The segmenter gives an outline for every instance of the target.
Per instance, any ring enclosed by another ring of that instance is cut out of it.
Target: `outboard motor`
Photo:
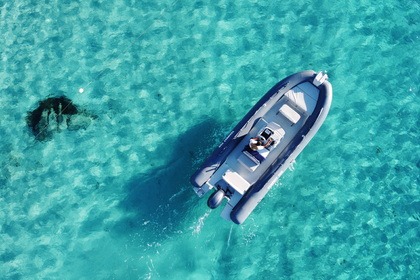
[[[224,189],[220,189],[211,194],[207,202],[208,207],[212,209],[214,209],[218,207],[221,203],[224,197],[225,197],[225,192],[222,190]]]

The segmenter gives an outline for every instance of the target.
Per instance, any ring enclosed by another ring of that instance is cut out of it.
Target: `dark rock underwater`
[[[27,124],[34,135],[36,140],[43,141],[51,139],[54,133],[64,130],[77,130],[82,128],[85,129],[89,126],[92,120],[96,118],[95,116],[89,114],[84,110],[79,109],[72,101],[72,100],[63,95],[59,97],[50,97],[39,102],[37,108],[32,111],[28,112],[26,119]]]

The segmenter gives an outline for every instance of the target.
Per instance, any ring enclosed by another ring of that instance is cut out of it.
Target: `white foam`
[[[194,226],[190,227],[190,229],[193,229],[193,235],[196,235],[200,233],[204,225],[204,223],[207,217],[210,215],[211,211],[212,210],[208,210],[207,212],[198,219]]]

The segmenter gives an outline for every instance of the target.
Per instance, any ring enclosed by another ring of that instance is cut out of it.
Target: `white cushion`
[[[247,190],[250,185],[248,182],[237,173],[233,171],[229,170],[227,170],[223,176],[223,180],[226,182],[237,191],[242,194]]]
[[[297,107],[302,111],[308,114],[312,113],[316,105],[318,99],[319,91],[316,87],[311,84],[307,82],[297,86],[290,90],[285,94],[289,99],[291,103]]]
[[[298,113],[289,106],[287,104],[283,104],[279,110],[279,112],[293,124],[295,124],[299,121],[300,117],[299,113]]]

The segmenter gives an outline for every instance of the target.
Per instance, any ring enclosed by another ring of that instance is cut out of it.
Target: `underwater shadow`
[[[226,127],[215,121],[210,119],[196,125],[171,143],[166,144],[173,147],[172,154],[169,156],[168,165],[154,168],[145,174],[141,174],[134,177],[129,180],[125,188],[127,194],[125,199],[121,201],[120,206],[127,214],[127,218],[121,220],[115,225],[114,230],[119,234],[148,232],[147,236],[151,236],[154,242],[162,236],[166,236],[170,233],[178,230],[179,224],[184,218],[187,212],[198,203],[198,196],[197,201],[192,199],[195,195],[189,182],[189,178],[205,159],[224,137],[225,131],[221,128]]]

